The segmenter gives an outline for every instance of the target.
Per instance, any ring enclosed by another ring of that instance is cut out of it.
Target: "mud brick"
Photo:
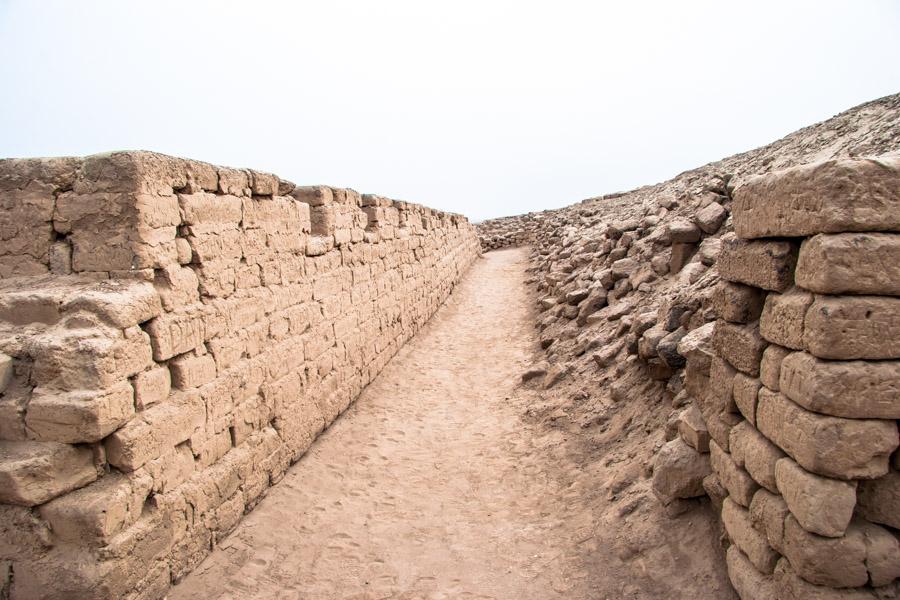
[[[804,241],[801,247],[796,272],[797,284],[811,291],[824,294],[849,294],[900,295],[900,235],[883,233],[845,233],[830,235],[821,234]]]
[[[769,546],[766,536],[753,527],[748,510],[735,502],[730,497],[725,499],[721,516],[723,524],[729,536],[737,547],[739,548],[758,571],[765,574],[771,574],[780,556]]]
[[[150,229],[138,228],[134,234],[134,240],[131,245],[132,251],[132,267],[121,271],[131,274],[136,270],[161,268],[171,264],[178,264],[178,250],[176,244],[177,228],[173,226]],[[73,248],[78,249],[77,241],[73,241]],[[110,269],[111,273],[119,269]]]
[[[733,215],[735,232],[742,238],[777,237],[800,237],[829,232],[900,231],[900,160],[896,157],[882,157],[877,159],[861,159],[851,158],[833,159],[766,174],[752,179],[737,188],[734,193]]]
[[[770,344],[764,351],[760,367],[760,382],[772,391],[779,391],[779,383],[782,361],[787,355],[791,353],[791,350],[775,344]]]
[[[217,230],[196,232],[191,229],[190,234],[186,238],[192,249],[192,261],[198,264],[202,264],[211,261],[230,259],[239,259],[243,254],[243,236],[236,226],[229,228],[222,228]]]
[[[677,425],[678,431],[682,439],[690,446],[694,449],[699,452],[705,453],[709,451],[709,433],[706,424],[700,411],[697,406],[693,404],[684,409],[677,419]]]
[[[783,554],[784,524],[787,516],[791,514],[787,505],[782,497],[761,487],[754,495],[750,505],[750,516],[752,524],[756,529],[765,533],[770,546],[776,551]]]
[[[239,196],[249,196],[251,192],[250,187],[249,173],[245,170],[233,169],[222,167],[218,167],[218,190],[221,194]]]
[[[94,465],[92,452],[88,447],[49,442],[21,441],[0,441],[0,502],[25,506],[33,506],[44,503],[53,498],[94,481],[99,475]]]
[[[242,218],[242,199],[236,196],[226,195],[219,195],[201,192],[193,194],[179,194],[178,199],[183,224],[191,226],[194,231],[200,232],[215,231],[224,226],[231,226],[240,222]]]
[[[40,514],[50,525],[54,536],[67,542],[82,543],[92,546],[101,546],[109,542],[113,536],[126,527],[136,522],[140,515],[145,501],[150,492],[150,477],[129,477],[116,473],[111,473],[89,485],[56,499],[40,507]]]
[[[31,374],[32,380],[40,386],[51,386],[58,389],[79,389],[98,390],[112,385],[145,369],[151,364],[150,351],[150,339],[139,327],[133,327],[121,334],[103,329],[68,330],[62,333],[50,332],[35,339],[32,348],[34,362]]]
[[[760,333],[767,341],[796,350],[805,348],[803,336],[805,315],[813,302],[813,295],[796,288],[794,288],[782,294],[769,294],[766,299],[765,304],[760,320]]]
[[[842,537],[851,520],[856,502],[856,483],[825,478],[806,471],[790,458],[781,458],[775,468],[775,478],[777,482],[777,491],[780,492],[791,512],[805,530],[826,537]]]
[[[173,386],[179,389],[188,389],[198,387],[215,379],[216,375],[216,363],[211,355],[194,355],[186,354],[175,358],[169,362]]]
[[[261,229],[245,229],[241,231],[241,248],[243,257],[249,262],[255,262],[267,259],[267,234],[265,230]]]
[[[856,519],[852,525],[861,529],[865,538],[866,548],[866,567],[869,574],[869,583],[876,588],[889,585],[900,577],[900,541],[895,534],[887,529],[861,519]]]
[[[782,362],[779,384],[783,394],[799,405],[814,412],[850,418],[900,419],[900,361],[825,361],[803,352],[789,354]]]
[[[889,456],[898,445],[898,433],[896,423],[891,421],[868,419],[847,419],[810,412],[796,404],[783,395],[764,388],[760,390],[757,411],[757,426],[762,434],[781,448],[805,469],[817,474],[842,480],[877,478],[887,473]]]
[[[771,291],[783,292],[793,284],[795,267],[799,249],[797,243],[780,240],[746,241],[727,234],[722,239],[722,248],[717,263],[721,279]]]
[[[812,354],[821,358],[842,360],[851,359],[885,359],[900,358],[900,298],[868,296],[818,296],[807,313],[804,325],[804,336],[805,348]]]
[[[65,314],[84,311],[97,316],[107,323],[117,328],[126,329],[144,322],[162,313],[162,308],[158,294],[153,285],[147,282],[118,280],[110,280],[80,289],[66,296],[60,307],[60,311]]]
[[[199,469],[204,469],[215,463],[229,452],[233,446],[231,434],[227,428],[218,432],[202,431],[196,432],[189,440],[189,446],[196,459],[196,467]]]
[[[72,191],[61,193],[57,198],[54,221],[60,221],[60,228],[70,233],[69,238],[73,245],[73,271],[95,271],[128,270],[134,265],[133,243],[126,234],[126,230],[130,225],[122,214],[125,206],[124,212],[133,218],[136,216],[131,195],[126,193],[93,193],[83,194]],[[106,224],[102,229],[92,225],[99,221]],[[118,218],[108,220],[108,215],[119,215]]]
[[[720,320],[716,324],[713,339],[713,345],[717,352],[735,368],[753,377],[758,377],[760,362],[767,342],[760,336],[759,329],[756,325],[739,325]]]
[[[306,252],[306,256],[314,257],[323,255],[333,248],[334,242],[334,237],[316,236],[310,235],[307,241]]]
[[[249,170],[250,178],[250,186],[253,195],[272,196],[278,194],[279,186],[279,178],[272,174]]]
[[[760,317],[765,299],[765,292],[758,288],[722,280],[716,287],[713,298],[713,306],[719,318],[733,323],[751,323]]]
[[[860,515],[872,522],[884,524],[895,529],[900,529],[900,472],[893,469],[884,476],[877,479],[868,480],[859,482],[857,490],[857,509]]]
[[[311,206],[322,206],[332,204],[334,201],[333,189],[325,186],[298,186],[291,192],[291,196],[300,202],[305,203]],[[339,193],[339,197],[346,196]]]
[[[102,391],[83,391],[64,392],[36,387],[27,408],[26,417],[26,425],[32,436],[39,440],[72,443],[95,442],[107,436],[129,420],[134,413],[134,394],[132,386],[127,380]]]
[[[778,600],[871,600],[875,597],[869,589],[863,588],[854,589],[848,588],[842,588],[838,589],[826,586],[819,586],[809,583],[798,576],[786,558],[782,558],[777,564],[773,579]]]
[[[197,303],[200,299],[200,283],[197,276],[197,271],[191,268],[178,265],[170,265],[164,268],[156,270],[153,285],[161,303],[163,309],[170,312],[182,307]],[[151,316],[156,316],[163,311],[160,311]]]
[[[139,228],[154,228],[173,227],[181,224],[181,218],[178,199],[177,195],[156,195],[139,193],[132,196],[135,209],[137,213]]]
[[[851,525],[844,536],[837,538],[824,537],[806,531],[792,514],[785,519],[784,548],[785,556],[800,577],[812,584],[833,587],[858,587],[866,584],[869,580],[865,562],[866,558],[866,546],[865,537],[861,528]]]
[[[234,268],[234,286],[236,290],[247,289],[257,287],[261,285],[260,269],[259,265],[253,264],[242,264]]]
[[[708,385],[702,398],[701,408],[704,415],[707,419],[710,414],[716,414],[724,412],[736,412],[737,408],[733,395],[733,384],[737,372],[728,362],[714,355],[710,361]]]
[[[761,384],[759,379],[752,378],[742,373],[738,373],[734,378],[733,387],[733,395],[734,401],[740,413],[746,418],[750,425],[755,426],[756,415],[757,397]]]
[[[278,197],[270,199],[243,198],[243,219],[241,224],[244,229],[262,229],[269,233],[294,233],[298,234],[310,232],[310,213],[308,205],[288,198]]]
[[[723,450],[715,441],[710,441],[710,457],[712,469],[724,487],[728,490],[730,499],[745,507],[749,507],[754,494],[759,486],[746,471],[735,463],[730,454]]]
[[[772,577],[760,572],[740,549],[735,545],[731,545],[726,554],[727,571],[730,581],[742,600],[778,600]]]
[[[149,322],[145,329],[149,335],[153,350],[153,358],[158,361],[166,360],[174,356],[194,349],[202,344],[205,338],[208,314],[198,306],[192,306],[175,312],[162,315]]]
[[[195,468],[195,459],[188,443],[183,443],[170,450],[166,451],[159,457],[150,461],[140,469],[139,473],[146,474],[152,479],[152,491],[157,494],[163,494],[175,489],[191,476]]]
[[[730,435],[730,445],[732,456],[736,464],[743,467],[757,483],[774,493],[779,491],[776,482],[776,463],[785,456],[783,451],[768,440],[746,421],[732,428]]]
[[[332,205],[323,205],[310,208],[311,235],[328,236],[335,234],[336,224],[336,206]]]
[[[109,463],[123,471],[133,471],[151,460],[160,456],[164,451],[190,438],[194,431],[203,424],[206,416],[204,405],[198,393],[193,392],[174,395],[166,402],[152,406],[138,415],[106,439],[104,443]]]
[[[307,245],[307,235],[301,233],[289,232],[287,233],[268,233],[266,237],[266,244],[271,252],[280,253],[304,253]]]

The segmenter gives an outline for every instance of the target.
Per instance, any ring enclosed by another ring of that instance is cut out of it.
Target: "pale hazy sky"
[[[374,1],[76,1],[0,0],[0,156],[80,155],[117,149],[147,149],[228,165],[271,171],[300,184],[332,184],[430,205],[478,219],[560,206],[588,197],[667,179],[680,171],[763,144],[864,101],[900,91],[900,4],[897,0],[680,2]]]

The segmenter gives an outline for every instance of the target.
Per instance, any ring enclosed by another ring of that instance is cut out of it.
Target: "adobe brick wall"
[[[735,191],[733,213],[736,235],[725,238],[718,262],[721,283],[711,350],[688,356],[686,381],[702,382],[691,389],[696,401],[679,421],[680,438],[669,443],[668,453],[681,452],[678,473],[667,467],[667,478],[681,481],[680,497],[698,496],[704,492],[686,484],[709,473],[703,486],[718,507],[731,545],[726,554],[730,578],[742,599],[893,597],[900,574],[900,458],[897,421],[900,417],[900,212],[900,157],[886,156],[879,159],[840,159],[807,165],[754,178]]]
[[[376,375],[443,302],[480,251],[474,228],[463,217],[345,189],[298,187],[271,174],[221,167],[144,152],[126,152],[80,158],[0,161],[0,458],[0,598],[162,598],[171,583],[196,566]]]
[[[487,220],[476,224],[479,239],[483,252],[510,247],[516,247],[529,244],[533,238],[534,234],[542,224],[543,218],[542,213],[528,213],[526,214]]]

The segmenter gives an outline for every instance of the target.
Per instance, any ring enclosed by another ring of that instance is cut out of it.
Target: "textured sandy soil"
[[[661,523],[647,523],[640,509],[628,515],[605,515],[608,502],[590,464],[599,458],[578,450],[564,429],[547,427],[543,419],[523,418],[538,399],[518,383],[536,350],[532,293],[525,282],[527,248],[489,253],[481,258],[427,327],[391,361],[383,372],[210,557],[172,591],[169,598],[416,599],[472,598],[545,599],[684,597],[732,598],[719,569],[709,521],[702,514],[678,528],[680,540],[658,535]]]

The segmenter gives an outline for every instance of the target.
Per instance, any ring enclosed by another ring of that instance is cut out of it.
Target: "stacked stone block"
[[[82,159],[41,159],[0,161],[0,351],[0,598],[162,598],[170,585],[199,563],[357,395],[437,309],[479,252],[475,229],[463,218],[416,205],[324,186],[298,187],[271,174],[226,168],[144,152],[92,156]]]
[[[708,372],[700,362],[689,359],[687,379],[707,382],[692,391],[709,433],[712,477],[705,486],[711,497],[721,502],[721,520],[732,544],[727,553],[729,576],[742,599],[895,597],[900,573],[900,462],[897,421],[900,413],[900,158],[890,157],[833,160],[765,175],[749,181],[735,191],[733,214],[736,235],[725,238],[718,263],[721,278]]]
[[[480,222],[476,226],[481,247],[484,252],[492,250],[522,246],[531,243],[535,233],[544,223],[545,214],[539,213],[528,213],[526,214],[492,219]]]

